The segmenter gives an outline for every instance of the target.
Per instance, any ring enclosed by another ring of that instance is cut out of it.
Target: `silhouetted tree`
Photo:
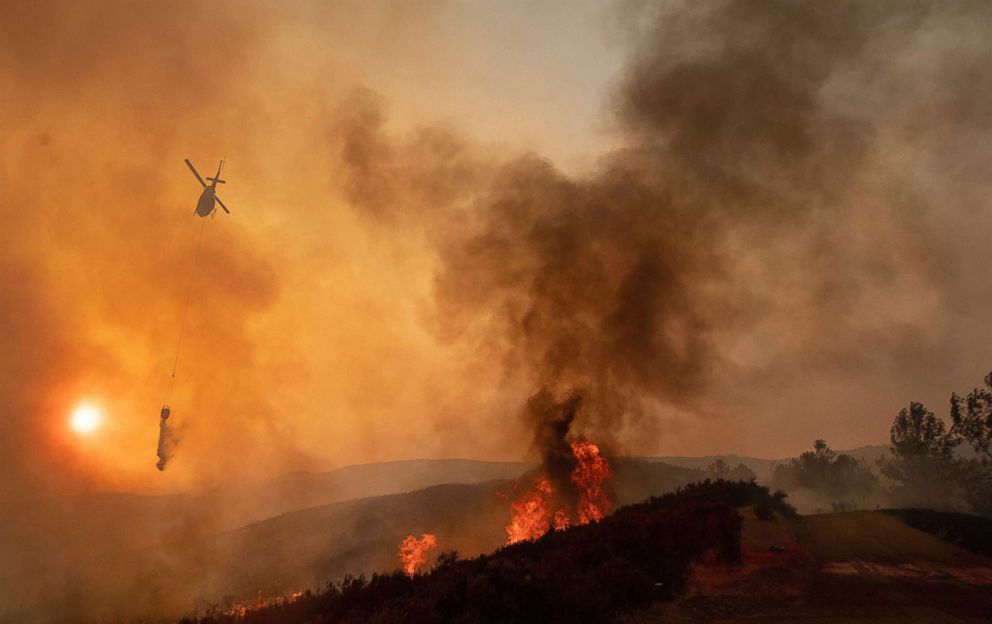
[[[984,379],[985,387],[975,389],[964,398],[960,397],[956,394],[951,394],[951,413],[952,425],[951,434],[962,440],[967,441],[976,454],[976,458],[961,463],[964,487],[964,496],[972,510],[982,515],[992,517],[992,371]]]
[[[992,371],[985,378],[985,387],[975,389],[964,398],[960,397],[956,394],[951,394],[951,407],[952,433],[966,440],[972,447],[982,463],[988,466],[992,461]]]
[[[449,551],[444,551],[439,554],[435,563],[434,568],[437,569],[452,565],[459,561],[459,553],[455,550],[447,550]]]
[[[960,475],[960,467],[954,458],[954,449],[960,440],[948,432],[943,421],[938,418],[921,403],[911,402],[909,409],[902,409],[894,421],[890,431],[891,459],[882,458],[878,463],[883,474],[897,482],[895,491],[902,504],[922,505],[931,508],[954,507],[960,488],[956,478]]]
[[[963,487],[963,495],[972,512],[992,519],[992,469],[988,464],[984,464],[978,460],[974,459],[962,462],[961,468]]]
[[[835,508],[856,508],[858,502],[863,503],[867,497],[878,492],[880,488],[877,479],[865,462],[847,454],[836,454],[822,438],[814,442],[813,451],[806,451],[796,458],[787,463],[777,465],[773,472],[773,481],[776,487],[788,489],[797,488],[805,488],[830,501]]]
[[[723,479],[733,481],[749,481],[756,478],[755,472],[742,462],[733,468],[722,459],[717,459],[709,465],[706,470],[713,478]]]

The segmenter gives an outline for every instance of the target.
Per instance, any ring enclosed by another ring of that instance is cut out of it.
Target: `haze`
[[[992,368],[986,270],[992,260],[990,188],[988,5],[980,2],[844,4],[812,26],[800,10],[762,11],[775,3],[697,3],[505,2],[301,2],[3,3],[0,24],[0,313],[0,498],[90,490],[175,491],[233,479],[394,459],[441,457],[534,461],[536,455],[524,407],[540,388],[587,387],[588,416],[575,426],[621,455],[794,455],[822,437],[838,449],[885,442],[894,414],[915,399],[941,411],[951,390],[968,391]],[[208,220],[175,385],[169,383],[200,221],[191,214],[200,188],[181,162],[188,156],[206,176],[226,157],[224,199],[233,212]],[[167,471],[154,470],[159,408],[169,401],[180,445]],[[100,411],[99,423],[82,435],[70,419],[82,404]]]

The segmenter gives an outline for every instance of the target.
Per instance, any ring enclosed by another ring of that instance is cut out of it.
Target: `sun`
[[[96,431],[100,426],[103,420],[101,411],[97,407],[87,404],[81,404],[75,408],[70,417],[69,424],[72,430],[79,434],[88,435]]]

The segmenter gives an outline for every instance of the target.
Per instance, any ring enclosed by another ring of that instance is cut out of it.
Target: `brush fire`
[[[234,604],[222,613],[226,616],[236,618],[245,618],[249,613],[271,607],[294,603],[299,600],[304,596],[304,592],[300,591],[294,592],[288,596],[281,596],[263,597],[262,589],[258,591],[255,601],[246,603],[239,602]]]
[[[563,530],[574,524],[580,525],[601,520],[612,509],[612,502],[604,486],[604,482],[612,478],[613,474],[606,460],[600,454],[598,446],[590,442],[571,443],[571,450],[575,463],[569,482],[577,492],[556,492],[551,479],[544,474],[535,480],[533,489],[525,492],[511,503],[512,517],[510,523],[506,525],[507,544],[538,539],[550,530]],[[568,498],[574,498],[576,493],[577,499],[573,506],[568,504]]]
[[[419,539],[412,535],[408,535],[401,543],[398,550],[398,557],[402,569],[407,575],[412,577],[425,565],[428,552],[436,547],[437,543],[437,539],[435,535],[431,534],[422,534]]]

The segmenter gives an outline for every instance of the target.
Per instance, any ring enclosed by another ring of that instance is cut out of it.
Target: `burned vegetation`
[[[600,622],[623,610],[678,596],[684,587],[692,564],[704,557],[735,564],[741,560],[741,520],[735,508],[748,505],[768,507],[785,516],[795,513],[779,496],[752,482],[714,481],[697,484],[620,509],[598,522],[546,533],[541,539],[506,546],[491,554],[460,561],[455,553],[444,553],[429,573],[410,576],[405,571],[346,578],[340,583],[330,583],[321,592],[306,592],[290,600],[237,614],[217,612],[183,620],[181,624],[223,624],[236,621],[248,624],[283,624],[317,622],[353,623],[448,622]]]

